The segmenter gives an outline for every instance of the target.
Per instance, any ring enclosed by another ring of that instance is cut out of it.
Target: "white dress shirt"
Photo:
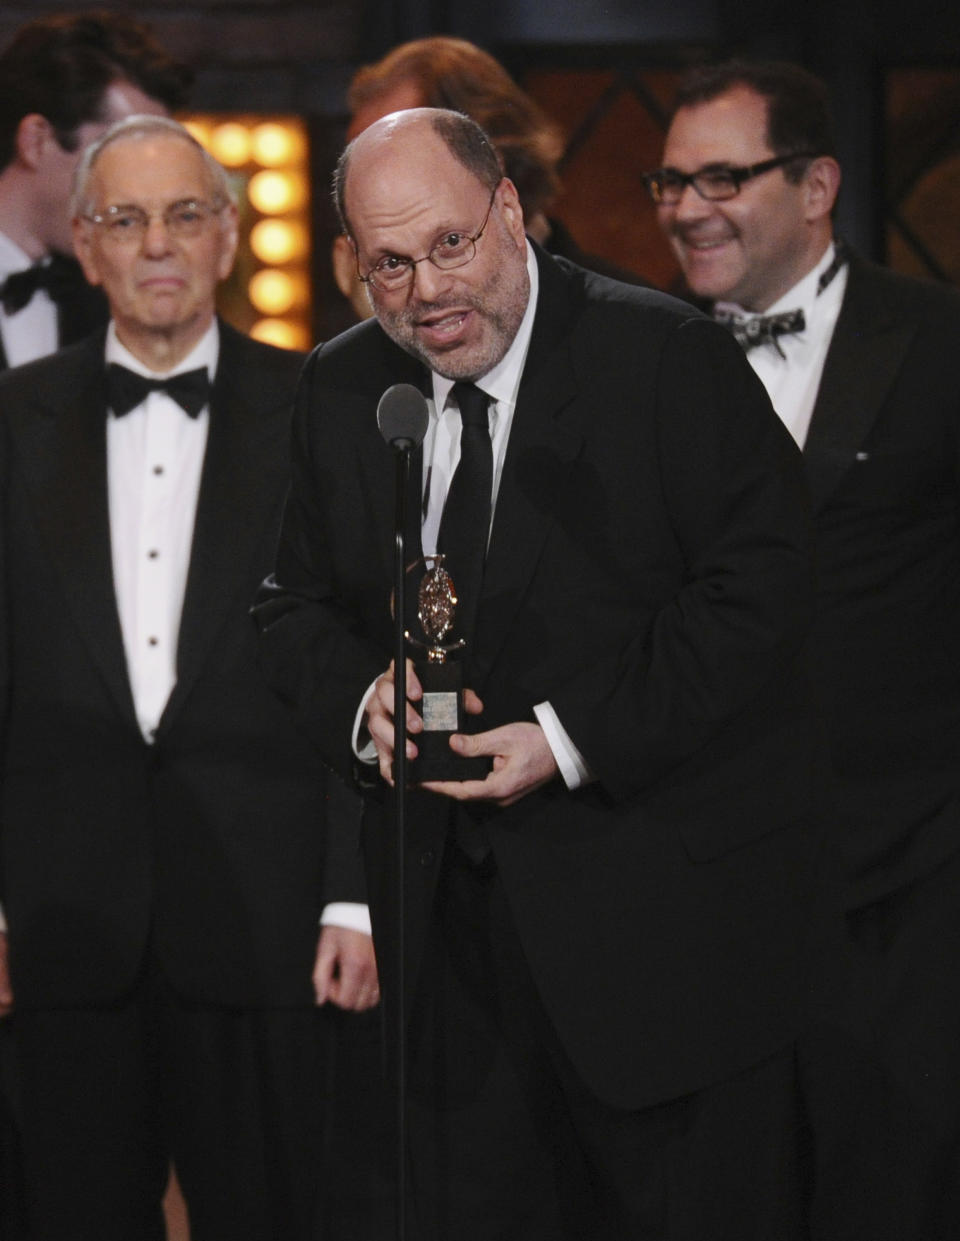
[[[107,427],[108,488],[114,583],[132,694],[139,725],[147,743],[153,742],[159,721],[176,682],[178,641],[210,415],[208,406],[194,420],[165,392],[154,392],[121,419],[110,414]],[[220,335],[215,321],[194,349],[170,374],[206,367],[211,380],[216,373]],[[325,905],[320,922],[371,933],[368,906],[351,902],[336,902]],[[166,378],[148,370],[118,341],[112,321],[107,335],[106,362],[116,362],[150,378]]]
[[[26,306],[9,316],[0,303],[0,334],[8,365],[12,367],[40,358],[56,351],[59,346],[58,308],[45,289],[38,289]],[[7,236],[0,231],[0,285],[13,273],[28,269],[33,262],[27,254]]]
[[[130,684],[138,723],[145,739],[151,743],[177,677],[177,648],[209,422],[209,406],[193,419],[166,392],[156,391],[123,417],[107,416],[107,469],[111,543],[114,585]],[[220,336],[215,321],[191,352],[170,374],[206,367],[210,377],[216,373]],[[149,370],[120,343],[112,321],[107,333],[106,360],[150,378],[168,378]]]
[[[436,551],[443,506],[460,457],[461,417],[451,394],[455,381],[434,373],[432,377],[432,399],[428,400],[429,421],[423,444],[423,506],[421,540],[426,555]],[[526,262],[530,285],[529,299],[519,328],[504,357],[488,372],[473,382],[490,398],[489,422],[493,460],[493,481],[491,503],[491,529],[500,481],[521,380],[533,329],[539,290],[539,276],[535,253],[527,244]],[[590,779],[589,768],[547,701],[534,706],[534,712],[547,740],[564,781],[572,789]],[[360,760],[369,763],[377,761],[372,740],[361,746],[360,739],[365,708],[374,689],[370,686],[361,703],[354,724],[354,750]]]
[[[802,332],[779,337],[777,344],[768,343],[750,348],[746,357],[764,385],[777,413],[800,447],[805,443],[829,346],[839,313],[847,283],[848,269],[844,264],[820,294],[816,293],[820,277],[835,260],[835,245],[831,242],[818,263],[794,286],[763,313],[767,315],[802,309],[806,325]],[[733,312],[747,319],[755,317],[734,304],[719,302],[714,309]]]

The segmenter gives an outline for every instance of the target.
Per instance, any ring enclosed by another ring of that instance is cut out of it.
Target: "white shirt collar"
[[[746,319],[776,314],[801,308],[807,316],[816,302],[818,286],[821,275],[829,268],[835,257],[835,243],[831,240],[828,244],[820,260],[793,286],[774,303],[763,312],[748,311],[736,303],[719,301],[715,305],[715,310],[722,310]]]
[[[538,296],[539,276],[536,256],[528,241],[526,247],[526,263],[530,284],[528,302],[519,328],[505,355],[492,369],[475,381],[476,385],[495,401],[514,406],[532,334]],[[437,414],[443,411],[449,393],[455,381],[432,372],[434,408]]]
[[[4,233],[0,231],[0,281],[4,280],[10,274],[24,270],[32,266],[34,260]]]
[[[128,350],[120,341],[117,335],[114,320],[110,321],[107,333],[105,356],[106,364],[117,363],[145,377],[163,377],[205,367],[212,382],[216,374],[219,354],[219,332],[218,323],[215,316],[207,330],[188,355],[169,372],[156,372],[147,367]]]
[[[816,302],[820,278],[833,262],[836,254],[835,243],[831,240],[819,262],[799,281],[769,308],[765,313],[773,314],[798,308],[802,308],[808,317]]]

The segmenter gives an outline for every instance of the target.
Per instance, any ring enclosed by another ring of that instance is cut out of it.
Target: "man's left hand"
[[[467,757],[492,756],[494,768],[484,780],[424,782],[424,789],[461,801],[488,801],[505,808],[558,776],[558,767],[540,724],[518,722],[473,735],[455,734],[451,737],[451,747],[456,753]]]
[[[376,1005],[380,997],[373,943],[371,936],[363,932],[335,925],[327,925],[321,928],[312,979],[314,987],[316,1004],[321,1005],[329,1001],[347,1011],[364,1011]]]

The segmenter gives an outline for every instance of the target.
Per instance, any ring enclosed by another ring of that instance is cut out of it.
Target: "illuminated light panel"
[[[285,271],[271,268],[258,271],[251,279],[247,288],[251,303],[263,314],[271,316],[282,315],[294,308],[304,305],[306,301],[306,281],[302,273]]]
[[[216,159],[228,168],[238,168],[247,163],[250,157],[251,142],[249,130],[246,126],[237,122],[226,122],[213,128],[209,137],[209,148]]]
[[[263,262],[273,265],[288,263],[295,260],[303,262],[309,251],[309,239],[306,228],[299,222],[283,219],[265,219],[258,222],[251,231],[250,238],[251,247],[255,256]]]
[[[305,179],[295,172],[270,170],[256,173],[251,179],[248,186],[248,197],[253,206],[263,214],[274,215],[302,209],[307,199],[307,188]]]
[[[309,332],[303,323],[287,319],[273,318],[264,318],[255,323],[249,333],[252,338],[281,348],[306,350],[310,348],[311,342]]]
[[[254,127],[251,136],[251,157],[262,166],[268,168],[298,164],[304,161],[306,152],[302,130],[294,125],[277,122],[267,122]]]
[[[184,126],[199,143],[210,151],[211,137],[211,127],[207,122],[199,120],[187,120],[183,122]]]
[[[310,322],[310,255],[311,251],[309,146],[306,126],[299,116],[204,113],[180,118],[192,133],[229,171],[240,205],[240,247],[235,271],[218,293],[218,308],[228,321],[257,338],[287,348],[307,349],[312,345]]]

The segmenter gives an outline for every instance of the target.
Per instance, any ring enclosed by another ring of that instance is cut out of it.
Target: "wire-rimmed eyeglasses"
[[[643,180],[654,203],[672,205],[679,202],[687,186],[691,185],[700,197],[708,201],[720,201],[737,196],[745,182],[796,160],[815,158],[817,152],[801,151],[771,158],[749,166],[733,166],[725,164],[710,164],[692,173],[684,173],[674,168],[667,167],[645,174]]]
[[[454,230],[446,233],[427,254],[419,258],[388,254],[383,257],[364,275],[357,265],[357,273],[361,282],[372,286],[382,292],[391,292],[403,288],[412,283],[417,264],[427,261],[440,270],[449,270],[464,266],[476,256],[476,245],[486,228],[499,184],[493,189],[484,218],[476,232],[470,235]]]
[[[100,227],[108,239],[117,244],[141,244],[153,218],[161,219],[168,235],[175,240],[188,239],[200,234],[212,218],[224,209],[226,202],[210,203],[194,198],[175,202],[159,212],[151,213],[136,205],[120,205],[110,206],[100,213],[82,216],[84,219]]]

